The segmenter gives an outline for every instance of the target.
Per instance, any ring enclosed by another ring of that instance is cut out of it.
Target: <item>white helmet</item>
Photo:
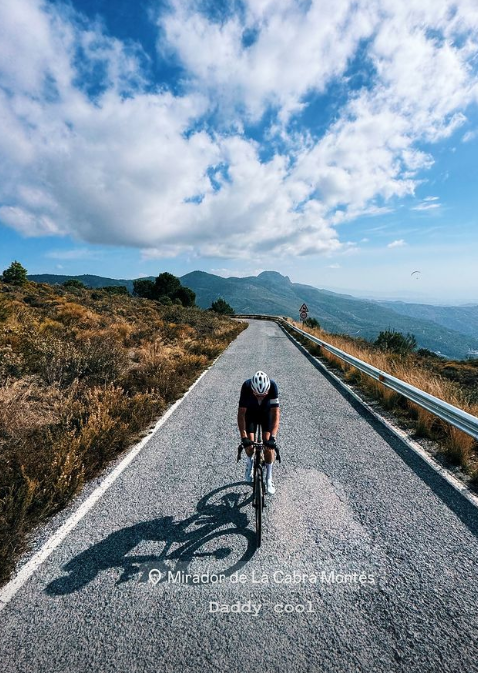
[[[264,395],[269,391],[270,385],[270,380],[266,373],[262,371],[257,371],[252,378],[251,381],[252,390],[256,393],[260,395]]]

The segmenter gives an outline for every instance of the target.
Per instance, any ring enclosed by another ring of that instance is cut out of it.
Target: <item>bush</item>
[[[173,303],[171,299],[171,298],[166,295],[163,295],[157,300],[159,304],[167,306],[171,306]]]
[[[443,357],[428,349],[424,348],[419,348],[416,354],[422,357],[437,359],[441,359]]]
[[[405,335],[394,330],[388,330],[380,332],[374,343],[375,346],[382,351],[396,353],[402,355],[409,354],[415,350],[417,344],[415,336],[409,333]]]
[[[117,342],[111,336],[95,334],[81,341],[74,341],[67,331],[58,335],[46,334],[41,336],[33,333],[26,334],[22,347],[22,353],[27,371],[39,375],[44,382],[49,385],[57,384],[61,387],[66,387],[76,380],[88,379],[90,384],[107,384],[119,378],[125,370],[128,362],[127,355]]]
[[[85,289],[87,289],[86,288],[85,284],[80,281],[76,279],[69,279],[62,284],[64,288]]]
[[[27,275],[27,270],[17,261],[13,261],[9,268],[3,271],[2,278],[3,282],[8,283],[14,285],[23,285],[28,282]]]
[[[318,321],[314,318],[308,318],[304,321],[304,325],[310,328],[320,329],[320,325]]]
[[[107,293],[117,295],[129,295],[128,287],[124,286],[105,286],[100,288],[99,289]]]
[[[220,297],[211,304],[210,310],[223,315],[234,315],[235,311],[222,297]]]

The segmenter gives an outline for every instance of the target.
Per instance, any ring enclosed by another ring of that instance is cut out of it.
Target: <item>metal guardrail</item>
[[[286,325],[290,329],[324,348],[337,357],[381,383],[385,386],[405,397],[431,413],[478,440],[478,418],[466,412],[387,373],[347,353],[291,324],[279,316],[251,315],[238,315],[234,317],[265,319],[273,320],[281,325]]]

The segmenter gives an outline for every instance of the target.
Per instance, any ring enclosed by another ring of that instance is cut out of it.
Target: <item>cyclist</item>
[[[252,378],[245,381],[242,385],[240,396],[238,412],[238,425],[241,436],[241,442],[245,449],[247,462],[244,479],[248,482],[252,482],[252,459],[253,451],[252,444],[257,426],[260,422],[262,428],[262,438],[265,446],[264,455],[266,466],[266,488],[268,494],[274,494],[276,490],[272,480],[272,467],[276,446],[276,438],[279,426],[280,416],[280,410],[277,384],[262,371],[257,371]]]

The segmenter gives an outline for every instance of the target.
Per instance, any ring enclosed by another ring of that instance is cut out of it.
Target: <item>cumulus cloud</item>
[[[361,216],[388,213],[399,199],[413,194],[421,175],[433,165],[432,144],[451,135],[466,122],[466,107],[478,98],[475,57],[478,38],[478,10],[472,0],[409,0],[340,0],[335,3],[292,0],[243,0],[242,9],[218,20],[204,12],[199,2],[185,3],[173,0],[168,11],[157,17],[159,53],[178,60],[185,70],[184,92],[180,95],[151,83],[141,47],[108,36],[100,24],[89,24],[68,6],[35,0],[4,0],[0,5],[0,221],[26,236],[65,235],[90,243],[135,246],[149,259],[189,254],[238,258],[336,253],[349,254],[356,249],[339,240],[340,225]],[[310,96],[325,95],[331,83],[340,83],[344,92],[340,106],[322,133],[294,123],[309,104]],[[351,63],[358,59],[370,72],[365,86],[347,89]],[[246,135],[248,125],[261,123],[265,140]],[[427,210],[440,207],[429,196],[416,209]],[[388,247],[397,247],[405,242],[394,241]]]
[[[406,246],[406,242],[402,239],[399,239],[392,242],[387,245],[388,248],[397,248]]]
[[[190,75],[203,88],[220,95],[222,104],[243,107],[253,119],[260,118],[268,105],[278,106],[282,120],[302,107],[302,96],[309,90],[323,90],[334,77],[341,76],[360,41],[369,37],[375,28],[378,18],[368,7],[368,0],[343,0],[333,3],[325,3],[314,0],[308,3],[286,0],[278,2],[245,1],[242,14],[234,13],[219,22],[201,11],[201,3],[185,3],[180,0],[173,0],[171,12],[161,18],[161,26],[169,48],[176,52]]]

